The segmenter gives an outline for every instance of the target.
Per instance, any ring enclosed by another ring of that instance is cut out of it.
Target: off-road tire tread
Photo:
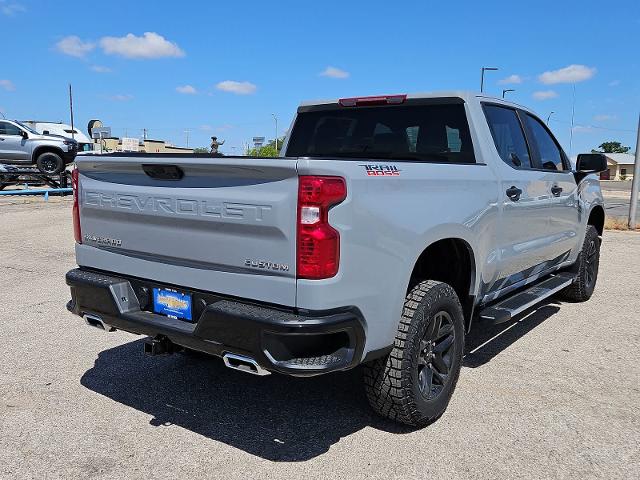
[[[432,280],[425,280],[416,285],[407,295],[392,350],[388,356],[375,360],[364,365],[363,373],[366,395],[374,411],[383,416],[402,423],[414,426],[424,426],[436,420],[442,415],[444,409],[432,418],[427,418],[417,409],[412,388],[413,378],[411,371],[413,362],[402,354],[406,351],[412,351],[408,347],[411,342],[419,342],[418,328],[424,311],[430,311],[430,307],[435,301],[444,296],[454,299],[458,306],[460,315],[462,315],[462,308],[454,289],[446,283]],[[449,390],[446,406],[455,388],[459,375],[459,369],[452,373],[452,386]]]
[[[576,262],[576,280],[569,286],[564,289],[559,293],[559,297],[563,300],[574,302],[582,302],[587,301],[591,296],[594,291],[588,292],[586,285],[586,279],[584,253],[589,244],[592,239],[596,239],[599,250],[600,246],[600,241],[598,232],[593,225],[587,225],[584,242],[583,243],[581,252],[577,261]]]

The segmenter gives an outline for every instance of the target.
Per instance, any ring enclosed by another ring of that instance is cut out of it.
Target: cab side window
[[[12,124],[7,122],[1,122],[0,120],[0,135],[14,135],[19,136],[21,135],[21,131],[19,128]]]
[[[531,159],[523,130],[515,110],[494,105],[484,105],[484,111],[497,151],[504,162],[513,167],[521,169],[528,169],[532,168]]]
[[[561,150],[556,142],[548,131],[540,121],[528,114],[521,115],[529,133],[530,142],[533,143],[532,149],[537,150],[539,158],[540,168],[555,171],[564,171],[565,167],[563,163]]]

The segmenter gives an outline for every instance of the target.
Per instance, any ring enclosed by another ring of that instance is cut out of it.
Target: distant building
[[[633,176],[635,161],[635,155],[627,153],[605,153],[607,160],[608,170],[601,173],[599,177],[603,180],[631,180]]]
[[[145,140],[140,140],[138,144],[138,152],[165,154],[180,153],[193,153],[193,148],[178,147],[167,143],[161,140],[153,140],[147,139]],[[102,150],[104,153],[113,152],[121,152],[123,151],[121,138],[116,137],[102,138]],[[95,139],[94,151],[100,151],[100,141]]]
[[[140,151],[143,151],[147,153],[193,153],[193,148],[179,147],[169,144],[164,141],[158,140],[151,140],[147,139],[140,142]]]

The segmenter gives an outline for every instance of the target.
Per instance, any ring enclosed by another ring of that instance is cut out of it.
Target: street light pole
[[[484,75],[485,71],[494,71],[498,70],[498,68],[492,67],[482,67],[481,70],[481,81],[480,90],[481,94],[483,92],[484,82]]]
[[[513,92],[516,90],[514,89],[503,89],[502,92],[502,96],[503,100],[505,98],[505,94],[509,92]]]
[[[555,113],[554,111],[551,111],[547,117],[546,123],[548,126],[550,119],[551,115]]]
[[[632,184],[630,205],[628,226],[630,230],[635,230],[636,226],[636,219],[638,199],[638,195],[640,180],[640,114],[639,117],[635,155],[634,174]]]

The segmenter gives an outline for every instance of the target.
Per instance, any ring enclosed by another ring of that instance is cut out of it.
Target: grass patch
[[[604,226],[605,230],[612,230],[627,231],[629,230],[628,225],[628,221],[626,218],[618,217],[607,217],[605,221],[605,225]],[[638,220],[636,223],[636,231],[640,231],[640,226]]]

